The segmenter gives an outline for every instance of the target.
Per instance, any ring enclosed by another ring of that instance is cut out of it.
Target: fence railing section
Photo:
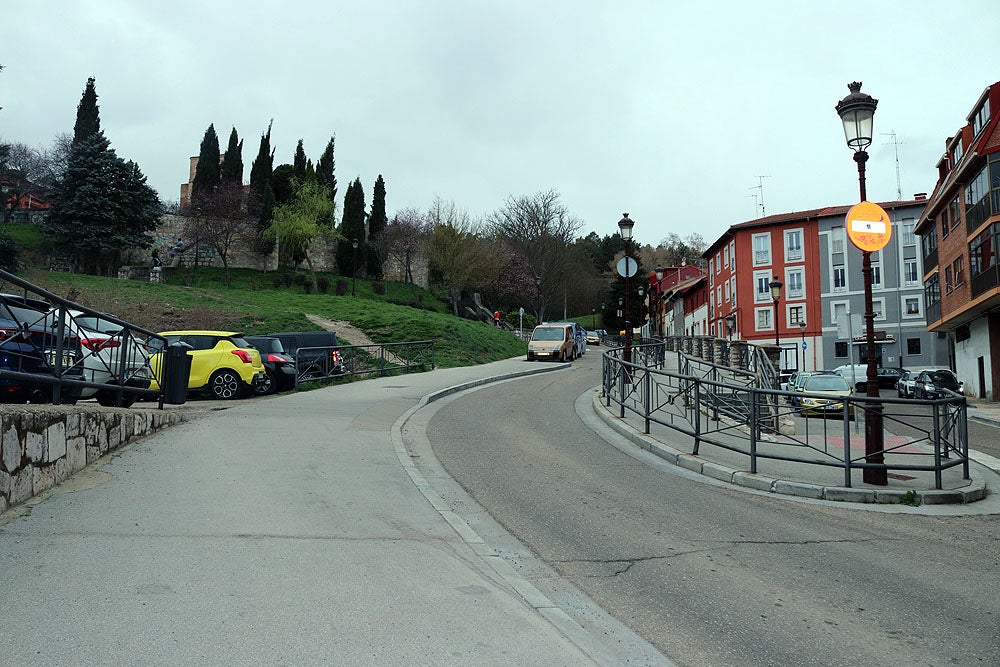
[[[629,412],[642,418],[646,435],[654,423],[692,437],[691,453],[697,455],[701,446],[710,445],[747,456],[751,473],[757,473],[760,459],[842,468],[845,487],[851,487],[852,471],[867,468],[901,471],[932,472],[936,489],[942,489],[942,472],[961,465],[964,479],[969,479],[969,469],[966,398],[958,395],[938,400],[875,398],[851,395],[831,401],[829,395],[778,391],[756,371],[719,364],[670,347],[691,348],[694,342],[664,341],[642,343],[632,348],[632,363],[623,361],[621,347],[603,353],[602,392],[607,407],[617,404],[620,419]],[[883,404],[883,429],[891,430],[893,424],[907,427],[899,429],[916,435],[886,437],[881,452],[864,452],[856,418],[861,418],[872,401]],[[803,418],[802,399],[817,399],[824,404],[820,419]],[[676,371],[664,368],[665,354],[676,354]],[[885,463],[872,463],[867,457],[881,453]],[[797,422],[799,429],[786,428]]]
[[[434,340],[330,347],[299,348],[296,352],[296,387],[305,382],[328,381],[353,377],[394,375],[433,370],[435,366],[435,351]]]

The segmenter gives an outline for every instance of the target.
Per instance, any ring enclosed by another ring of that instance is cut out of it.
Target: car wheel
[[[222,369],[213,374],[209,383],[211,394],[215,399],[224,400],[230,400],[239,398],[242,393],[243,383],[239,376],[234,371],[227,369]]]
[[[255,386],[255,393],[258,395],[269,395],[275,393],[277,388],[277,381],[270,371],[267,371],[262,381]]]
[[[106,407],[117,407],[117,393],[113,391],[108,391],[102,390],[95,393],[95,398],[99,405]],[[121,407],[125,408],[129,408],[138,400],[137,394],[123,393]]]

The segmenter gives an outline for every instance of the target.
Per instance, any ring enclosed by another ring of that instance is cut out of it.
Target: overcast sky
[[[1000,79],[1000,4],[997,0],[788,2],[717,0],[712,2],[551,0],[499,1],[384,0],[380,2],[204,0],[1,0],[5,25],[0,44],[0,140],[48,147],[57,133],[71,132],[86,78],[95,76],[103,130],[120,156],[136,161],[164,200],[176,200],[207,126],[214,122],[223,150],[234,125],[244,142],[245,179],[270,119],[276,165],[291,161],[298,138],[314,162],[335,133],[339,207],[348,182],[360,176],[368,203],[378,173],[386,180],[388,214],[403,208],[426,209],[437,195],[478,217],[502,206],[506,198],[554,189],[586,233],[612,234],[624,210],[635,220],[635,240],[655,245],[669,233],[699,233],[710,243],[734,223],[767,215],[854,202],[858,195],[856,170],[834,107],[856,79],[879,101],[868,169],[868,197],[876,202],[897,199],[896,150],[903,198],[932,190],[946,138],[957,132],[985,87]]]

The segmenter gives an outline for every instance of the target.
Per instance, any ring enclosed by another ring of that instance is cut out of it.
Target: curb
[[[895,490],[884,490],[821,485],[798,481],[776,479],[742,470],[734,469],[676,449],[634,429],[627,422],[610,413],[602,403],[600,394],[596,391],[591,401],[594,412],[604,423],[634,444],[674,465],[717,480],[754,490],[801,498],[865,504],[900,504],[904,497],[912,497],[911,491]],[[972,480],[963,489],[914,491],[920,504],[934,505],[947,504],[967,504],[984,499],[988,495],[985,480]]]

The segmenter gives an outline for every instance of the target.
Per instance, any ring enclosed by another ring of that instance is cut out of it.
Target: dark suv
[[[0,295],[0,372],[0,403],[54,403],[56,379],[84,381],[84,371],[79,338],[66,326],[61,341],[58,334],[58,318],[49,314],[50,305],[46,302],[17,295]],[[83,387],[64,384],[59,387],[58,402],[65,404],[76,404]],[[45,378],[42,382],[14,373],[27,374]]]
[[[294,358],[285,350],[280,340],[273,336],[244,336],[244,340],[259,351],[266,373],[266,380],[258,384],[256,388],[257,393],[263,395],[286,391],[294,388],[296,377],[296,367]]]
[[[306,332],[278,332],[265,335],[279,339],[286,354],[294,359],[300,382],[342,376],[345,372],[336,333],[331,331],[308,331]]]

